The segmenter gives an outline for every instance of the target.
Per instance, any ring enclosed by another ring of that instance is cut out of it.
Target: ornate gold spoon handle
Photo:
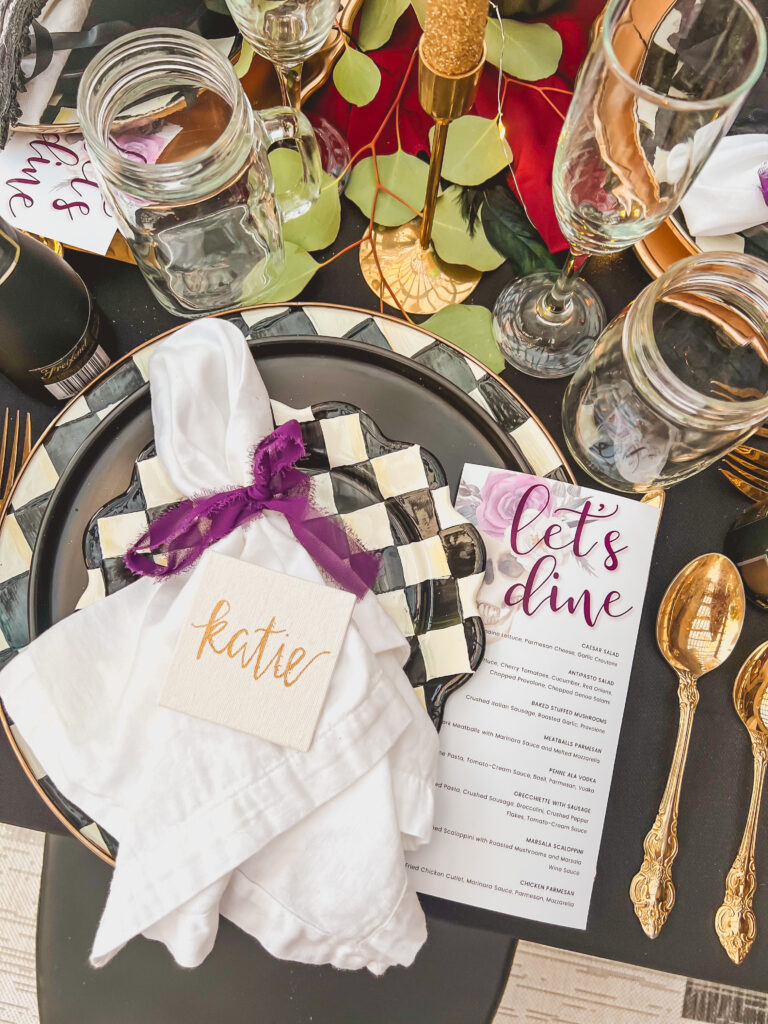
[[[719,939],[731,960],[738,965],[743,961],[751,949],[757,933],[757,922],[752,906],[753,897],[756,890],[755,853],[756,833],[763,787],[768,761],[768,735],[751,733],[754,761],[752,794],[744,832],[736,858],[727,876],[724,901],[715,915],[715,928]]]
[[[678,850],[677,833],[678,805],[694,714],[699,698],[696,677],[680,673],[678,695],[680,707],[680,715],[677,739],[667,782],[655,821],[645,838],[643,846],[645,856],[639,872],[633,878],[629,890],[636,914],[646,935],[651,938],[657,937],[675,903],[675,892],[671,877],[671,867]]]

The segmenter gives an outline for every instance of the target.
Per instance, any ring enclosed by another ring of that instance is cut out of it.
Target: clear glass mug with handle
[[[494,333],[508,363],[532,376],[561,377],[572,373],[589,352],[606,321],[600,297],[578,276],[590,254],[608,255],[632,246],[660,225],[676,208],[718,141],[727,132],[766,62],[766,33],[761,16],[749,0],[639,0],[610,0],[594,33],[592,45],[579,72],[574,93],[559,140],[552,173],[553,199],[558,222],[572,249],[560,276],[543,271],[517,279],[500,294],[494,310]]]
[[[103,49],[86,68],[79,91],[78,113],[87,149],[108,207],[156,298],[169,311],[181,317],[201,316],[259,300],[283,265],[282,221],[303,214],[319,195],[321,176],[320,159],[310,125],[300,113],[280,106],[254,113],[231,64],[205,40],[181,29],[150,29],[127,34]],[[281,142],[293,146],[301,158],[302,176],[289,194],[276,197],[268,150]]]

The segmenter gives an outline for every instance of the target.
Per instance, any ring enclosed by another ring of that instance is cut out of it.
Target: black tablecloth
[[[680,808],[679,853],[673,870],[678,902],[659,938],[653,942],[642,934],[628,896],[628,884],[642,860],[642,841],[653,820],[664,784],[677,728],[676,680],[655,646],[655,613],[668,582],[688,560],[706,551],[721,550],[726,528],[746,504],[712,468],[670,490],[657,541],[617,756],[587,931],[564,929],[425,898],[425,903],[474,927],[480,926],[555,945],[716,981],[760,988],[768,988],[768,848],[765,825],[759,828],[757,856],[759,883],[754,903],[761,932],[752,953],[740,968],[733,966],[718,943],[713,924],[714,914],[722,899],[724,879],[736,853],[749,802],[751,755],[747,735],[732,709],[731,690],[736,671],[749,652],[765,638],[768,617],[750,607],[740,642],[726,666],[703,680]],[[158,306],[135,267],[72,251],[66,257],[84,278],[114,331],[113,355],[124,353],[147,339],[180,323]],[[0,742],[0,821],[56,832],[65,830],[38,798],[4,740]],[[377,309],[378,303],[363,281],[355,249],[318,273],[300,298]],[[649,281],[632,252],[592,261],[586,276],[598,289],[612,317]],[[564,449],[559,410],[565,382],[544,382],[505,370],[504,377],[531,406]],[[56,410],[32,402],[5,381],[0,381],[0,404],[31,410],[36,437]],[[491,306],[510,274],[504,267],[485,276],[469,302]],[[343,227],[334,252],[360,237],[365,227],[361,216],[345,200]],[[592,483],[582,474],[576,473],[581,482]]]

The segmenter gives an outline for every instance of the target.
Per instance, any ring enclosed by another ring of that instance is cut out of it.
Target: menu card
[[[0,155],[0,216],[19,229],[58,240],[62,243],[102,255],[106,253],[116,232],[116,224],[104,201],[93,167],[81,136],[54,132],[43,134],[14,132]],[[182,128],[175,125],[165,125],[150,133],[139,129],[121,134],[119,146],[112,144],[127,158],[139,163],[154,163],[162,151]]]
[[[448,700],[441,732],[434,833],[428,846],[408,856],[412,880],[419,891],[517,916],[585,929],[617,743],[658,521],[659,510],[636,500],[513,472],[466,465],[455,507],[481,530],[488,562],[477,600],[486,631],[486,657],[472,679]]]

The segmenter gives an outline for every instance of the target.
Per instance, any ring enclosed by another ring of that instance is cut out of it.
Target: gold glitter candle
[[[490,0],[428,0],[422,47],[422,56],[434,72],[445,75],[461,75],[475,67],[482,56]]]

